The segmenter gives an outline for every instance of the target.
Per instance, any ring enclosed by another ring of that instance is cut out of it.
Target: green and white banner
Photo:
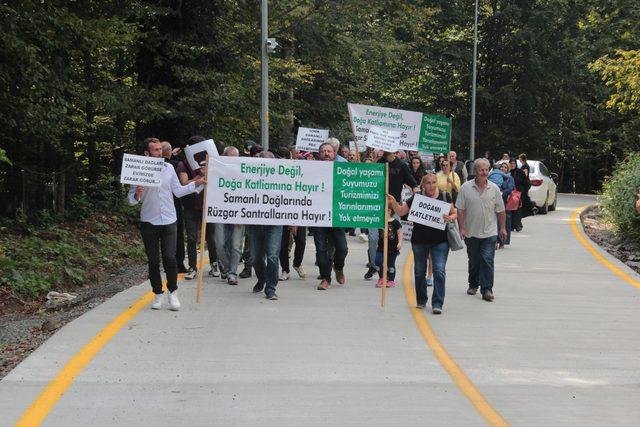
[[[372,127],[377,127],[400,132],[400,149],[435,153],[444,153],[450,151],[451,129],[452,123],[451,119],[443,116],[376,106],[372,106],[348,103],[348,109],[353,131],[358,144],[367,142],[369,132]]]
[[[345,227],[382,228],[384,223],[385,183],[385,165],[360,163],[267,159],[261,158],[218,157],[209,159],[206,207],[206,221],[214,223],[311,226],[318,227]]]

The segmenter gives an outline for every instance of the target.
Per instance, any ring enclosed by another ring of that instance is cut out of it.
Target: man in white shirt
[[[181,307],[177,294],[177,265],[175,256],[177,233],[177,219],[173,196],[180,197],[190,193],[201,191],[204,177],[199,177],[194,181],[185,186],[181,185],[173,168],[170,164],[164,163],[160,187],[154,187],[132,186],[128,194],[129,205],[142,204],[140,215],[140,229],[148,261],[149,277],[153,291],[155,295],[151,308],[156,310],[162,308],[164,297],[161,278],[159,253],[162,252],[162,260],[166,274],[167,282],[169,308],[175,312]],[[162,144],[157,138],[145,138],[141,148],[145,156],[160,158],[162,154]]]

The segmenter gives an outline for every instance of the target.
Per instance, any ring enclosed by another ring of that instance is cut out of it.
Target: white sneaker
[[[168,296],[169,302],[169,309],[173,311],[178,311],[180,307],[180,302],[178,298],[177,291],[177,290],[173,292],[170,292]]]
[[[197,273],[197,269],[189,268],[187,272],[184,277],[186,281],[187,280],[192,280],[196,277]]]
[[[164,293],[160,294],[156,294],[154,295],[154,299],[151,305],[151,309],[157,310],[161,309],[163,304],[164,298],[165,298]]]
[[[219,277],[220,275],[217,262],[214,262],[211,266],[210,270],[208,274],[210,276],[215,277]]]
[[[296,267],[297,266],[293,266],[294,270],[297,272],[301,279],[306,277],[306,273],[303,268],[302,266]]]
[[[281,281],[285,281],[289,280],[289,273],[285,272],[282,272],[279,277],[280,282]]]
[[[368,242],[368,236],[366,234],[362,233],[361,232],[358,236],[358,240],[361,242]]]

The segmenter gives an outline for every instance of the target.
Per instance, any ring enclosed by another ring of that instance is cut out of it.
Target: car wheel
[[[545,201],[542,207],[538,208],[538,214],[547,214],[547,213],[549,209],[548,200],[549,194],[546,195]]]
[[[555,211],[557,206],[557,190],[556,192],[553,204],[548,206],[548,211]]]

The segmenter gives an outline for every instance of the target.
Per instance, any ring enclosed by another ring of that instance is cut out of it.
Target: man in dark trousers
[[[177,293],[177,268],[175,255],[177,230],[177,218],[173,200],[173,196],[181,197],[187,194],[201,191],[204,177],[198,177],[187,185],[181,185],[172,166],[165,162],[159,187],[132,186],[128,194],[128,200],[130,205],[142,204],[140,215],[140,229],[148,261],[149,277],[153,291],[155,295],[151,308],[156,310],[162,308],[164,298],[160,268],[160,253],[162,253],[162,261],[166,273],[167,285],[169,292],[168,301],[170,309],[176,311],[180,309],[180,304]],[[146,138],[143,143],[141,149],[145,156],[162,158],[162,143],[156,138]]]

